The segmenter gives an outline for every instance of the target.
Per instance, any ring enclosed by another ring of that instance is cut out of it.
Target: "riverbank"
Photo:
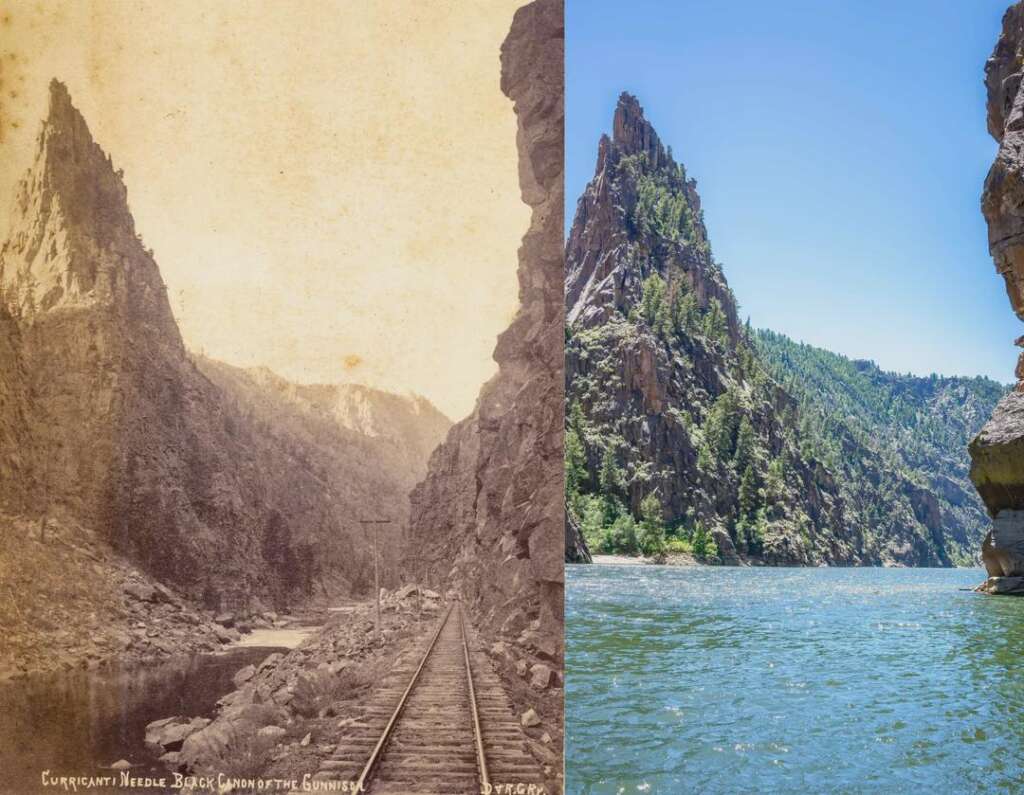
[[[230,649],[237,644],[252,646],[277,645],[256,634],[261,630],[324,622],[325,612],[283,617],[270,610],[244,616],[205,610],[149,576],[113,550],[86,527],[69,520],[52,519],[45,523],[24,517],[0,516],[0,625],[5,632],[0,648],[0,683],[36,675],[79,670],[127,669],[161,664],[175,658]]]
[[[617,554],[600,554],[592,555],[592,565],[620,566],[645,566],[658,565],[688,567],[719,565],[701,561],[691,554],[681,553],[674,553],[657,559],[640,556],[629,556]]]
[[[216,623],[212,612],[201,610],[143,572],[115,552],[90,529],[67,519],[52,518],[45,523],[25,517],[1,516],[0,523],[0,624],[5,634],[0,647],[0,681],[36,674],[77,669],[94,670],[116,663],[121,666],[154,664],[177,656],[217,650],[240,639],[239,629]]]

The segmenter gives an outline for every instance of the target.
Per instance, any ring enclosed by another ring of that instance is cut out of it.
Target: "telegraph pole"
[[[374,526],[373,539],[374,581],[374,588],[376,608],[376,618],[375,631],[376,641],[379,646],[381,638],[381,612],[378,557],[378,526],[390,524],[392,520],[384,518],[378,519],[370,519],[358,520],[366,528],[367,525]]]

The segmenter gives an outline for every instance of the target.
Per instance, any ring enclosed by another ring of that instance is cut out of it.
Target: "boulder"
[[[1002,510],[997,513],[991,529],[984,540],[982,547],[982,558],[989,577],[1012,577],[1024,575],[1024,510]]]
[[[197,718],[189,719],[176,716],[149,723],[146,728],[145,745],[150,751],[158,756],[171,751],[179,752],[188,736],[208,726],[211,720],[204,718]]]
[[[506,643],[499,641],[492,644],[489,650],[491,656],[499,659],[504,658],[507,653],[508,648]]]
[[[214,625],[214,633],[219,641],[222,643],[230,643],[238,639],[239,636],[236,630],[226,628],[219,625]]]
[[[273,705],[248,703],[228,705],[217,719],[204,728],[189,735],[184,742],[180,751],[179,764],[189,770],[210,769],[217,767],[236,739],[254,734],[261,728],[283,722],[287,719],[287,713],[281,708]]]
[[[258,668],[258,672],[262,672],[266,669],[277,664],[284,656],[283,654],[275,652],[266,657],[260,664]]]
[[[256,674],[256,669],[254,665],[248,665],[241,669],[233,676],[232,680],[237,689],[247,682]]]
[[[546,689],[552,684],[553,670],[546,665],[538,663],[534,665],[530,668],[531,675],[531,679],[530,683],[533,688],[538,689]]]
[[[215,622],[220,625],[226,627],[232,627],[235,625],[236,617],[231,612],[225,612],[217,615],[214,619]]]
[[[712,536],[717,546],[719,553],[719,557],[724,565],[733,566],[741,565],[741,561],[738,555],[732,540],[728,533],[720,527],[717,527],[712,530]]]
[[[159,761],[163,763],[168,768],[176,772],[179,770],[181,761],[181,756],[179,752],[167,752],[159,757]]]
[[[977,591],[994,595],[1024,595],[1024,577],[1018,576],[1006,577],[994,576],[988,578],[982,585],[977,588]]]
[[[287,734],[286,729],[274,725],[262,727],[257,733],[258,744],[268,747],[275,745]]]
[[[154,596],[154,600],[161,601],[168,603],[174,603],[178,601],[174,594],[169,588],[158,582],[153,582]]]
[[[522,714],[520,720],[522,727],[529,728],[539,725],[541,721],[537,713],[533,708],[530,708]]]
[[[147,602],[154,601],[157,593],[155,588],[145,582],[137,581],[129,581],[122,587],[125,593],[139,601]]]

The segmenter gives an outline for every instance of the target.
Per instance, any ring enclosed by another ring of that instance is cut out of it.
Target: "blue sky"
[[[998,147],[986,131],[983,66],[997,39],[1007,0],[856,0],[785,0],[762,2],[568,0],[567,9],[567,225],[571,223],[576,200],[593,174],[598,137],[609,129],[616,98],[622,89],[636,94],[662,139],[698,182],[713,250],[741,304],[741,315],[760,326],[854,357],[875,359],[884,369],[921,374],[986,375],[1011,383],[1017,350],[1012,342],[1024,329],[1013,313],[987,251],[986,228],[978,206],[982,183]]]

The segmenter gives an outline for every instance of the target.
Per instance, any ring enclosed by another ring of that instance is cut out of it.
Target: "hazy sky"
[[[982,183],[998,147],[986,132],[983,68],[999,34],[1007,0],[789,0],[731,3],[570,0],[567,11],[567,223],[571,223],[576,200],[593,173],[598,136],[609,129],[617,95],[624,89],[635,93],[663,139],[697,180],[712,244],[746,316],[755,324],[852,356],[874,359],[885,368],[904,372],[985,375],[1010,383],[1018,351],[1011,343],[1024,330],[1013,314],[988,253],[986,228],[978,207]]]
[[[188,346],[237,365],[265,364],[284,376],[304,382],[347,380],[426,395],[455,420],[470,412],[480,386],[497,368],[491,358],[497,335],[508,325],[517,306],[517,248],[530,220],[519,198],[513,105],[500,93],[499,49],[521,0],[275,2],[19,2],[0,11],[0,200],[7,206],[14,182],[27,167],[51,76],[64,80],[98,142],[123,170],[136,226],[155,254]]]

